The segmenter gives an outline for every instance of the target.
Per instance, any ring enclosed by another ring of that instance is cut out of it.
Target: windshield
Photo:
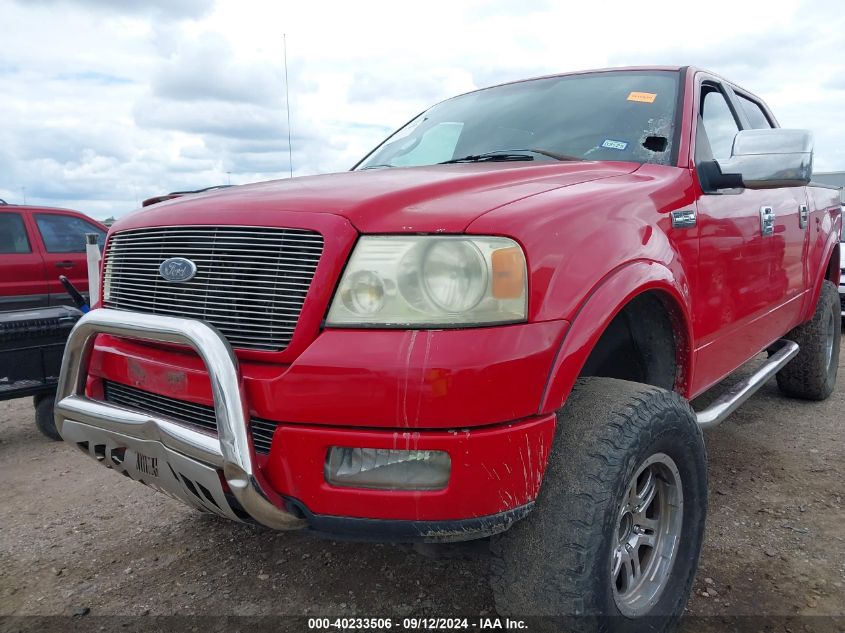
[[[485,89],[453,98],[432,107],[389,137],[355,168],[362,169],[429,165],[451,161],[465,162],[488,161],[492,152],[506,155],[492,157],[504,160],[538,160],[612,160],[668,164],[673,146],[678,73],[673,71],[626,71],[582,74],[533,80]]]

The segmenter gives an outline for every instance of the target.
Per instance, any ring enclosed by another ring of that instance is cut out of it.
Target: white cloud
[[[151,14],[159,18],[199,17],[209,12],[215,0],[131,0],[120,2],[112,0],[61,0],[26,0],[33,5],[41,5],[49,7],[72,4],[83,8],[115,14]]]
[[[115,3],[108,0],[0,0],[4,37],[0,74],[4,93],[0,105],[0,198],[18,202],[25,187],[28,202],[74,207],[100,217],[128,212],[144,198],[170,191],[288,176],[288,157],[282,34],[287,33],[291,107],[292,166],[298,175],[347,169],[388,133],[434,102],[480,86],[572,69],[647,63],[701,65],[728,77],[768,100],[783,126],[814,128],[817,141],[816,166],[821,170],[845,169],[845,134],[840,115],[845,86],[841,48],[845,19],[837,2],[788,0],[781,2],[710,0],[706,11],[687,11],[675,1],[581,3],[431,0],[423,4],[388,2],[279,3],[269,0],[155,0]]]
[[[183,46],[156,70],[152,78],[151,86],[153,94],[159,97],[186,102],[209,100],[277,107],[283,104],[284,95],[283,86],[271,66],[259,65],[239,60],[235,57],[231,47],[223,35],[218,33],[203,33],[196,42]]]

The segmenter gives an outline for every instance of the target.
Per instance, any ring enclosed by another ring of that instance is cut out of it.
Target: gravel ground
[[[160,615],[267,615],[410,616],[495,615],[492,598],[486,582],[487,562],[483,556],[455,559],[431,559],[401,546],[322,541],[300,533],[276,533],[195,513],[172,500],[105,469],[66,444],[48,441],[35,430],[30,398],[0,403],[0,615]],[[845,374],[840,362],[840,377],[835,395],[820,404],[782,398],[772,380],[724,425],[706,434],[710,463],[710,512],[702,558],[688,613],[721,618],[686,618],[683,630],[717,630],[725,616],[778,616],[777,624],[759,630],[841,630],[845,608]],[[838,616],[835,620],[795,616]]]

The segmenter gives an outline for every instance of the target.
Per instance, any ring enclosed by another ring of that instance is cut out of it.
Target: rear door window
[[[35,219],[47,252],[52,253],[81,253],[86,251],[86,233],[96,233],[98,237],[98,244],[102,247],[105,235],[104,231],[95,225],[75,216],[52,214],[36,214]]]
[[[22,216],[16,213],[0,213],[0,254],[10,254],[31,253],[31,248]]]

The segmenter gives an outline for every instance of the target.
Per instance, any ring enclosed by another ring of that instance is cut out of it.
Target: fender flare
[[[610,272],[597,284],[577,309],[553,362],[540,404],[539,414],[551,413],[562,407],[591,352],[611,321],[633,298],[647,291],[656,290],[662,291],[670,298],[676,313],[672,318],[676,331],[684,336],[684,344],[678,346],[679,360],[681,364],[681,381],[680,390],[684,395],[690,382],[693,365],[690,300],[688,284],[662,263],[648,260],[638,260],[624,264]]]
[[[830,234],[821,259],[819,268],[816,272],[813,284],[813,292],[809,303],[805,308],[805,315],[806,319],[811,319],[819,299],[820,294],[823,281],[827,278],[827,273],[831,258],[836,250],[840,248],[839,236],[839,232],[834,224],[834,229]],[[839,253],[839,261],[835,262],[835,266],[840,266],[842,254],[840,249]]]

